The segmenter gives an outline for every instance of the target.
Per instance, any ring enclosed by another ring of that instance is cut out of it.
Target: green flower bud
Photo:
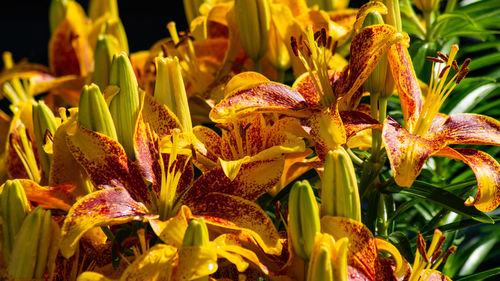
[[[39,101],[38,103],[34,103],[32,110],[34,132],[36,144],[43,175],[46,177],[50,174],[51,156],[45,152],[44,147],[46,141],[46,137],[49,132],[53,136],[57,128],[57,122],[55,117],[53,113],[43,101]]]
[[[209,240],[208,230],[204,221],[201,217],[200,219],[192,219],[189,224],[185,232],[182,247],[201,247],[208,246]]]
[[[157,72],[156,75],[156,81],[154,93],[154,97],[167,106],[179,119],[185,132],[192,132],[192,123],[187,96],[185,89],[180,66],[179,61],[177,57],[172,58],[170,57],[165,58],[161,57],[157,57],[155,60]]]
[[[8,262],[14,245],[15,238],[22,224],[24,219],[30,211],[30,206],[23,188],[18,179],[14,180],[7,180],[4,184],[0,199],[0,215],[2,219],[3,245],[2,243],[3,248],[4,260]]]
[[[105,87],[109,85],[109,74],[113,57],[113,55],[119,51],[119,44],[116,38],[112,36],[104,34],[105,35],[99,35],[96,45],[94,56],[94,63],[95,61],[94,71],[92,77],[92,82],[96,84],[101,89],[105,89]]]
[[[109,83],[120,88],[119,91],[112,99],[109,106],[110,112],[114,122],[119,143],[121,143],[127,155],[131,160],[135,160],[134,144],[133,140],[138,116],[139,115],[140,105],[139,89],[135,74],[129,59],[124,52],[114,55],[111,67],[110,74]]]
[[[312,188],[307,180],[295,182],[290,192],[288,207],[289,212],[288,223],[291,241],[294,252],[302,259],[306,261],[309,259],[313,250],[315,234],[320,232],[320,223],[318,206]]]
[[[380,60],[375,68],[370,75],[366,80],[363,87],[373,95],[376,95],[380,94],[384,96],[389,96],[392,94],[394,86],[394,82],[392,78],[392,75],[388,66],[387,56],[385,53]],[[363,23],[363,27],[380,24],[385,24],[382,17],[377,11],[373,11],[368,13]]]
[[[437,10],[439,2],[441,2],[438,0],[415,0],[414,2],[418,9],[423,12],[428,13]]]
[[[42,278],[46,270],[49,253],[51,244],[53,222],[51,216],[51,212],[38,206],[26,217],[16,237],[10,261],[8,265],[8,273],[12,278],[23,279]]]
[[[265,55],[268,48],[268,44],[271,18],[269,4],[267,0],[235,0],[234,7],[242,46],[251,59],[256,62]]]
[[[84,127],[88,129],[105,135],[114,139],[118,139],[113,121],[107,105],[103,96],[97,85],[92,84],[90,85],[85,85],[82,90],[79,103],[78,122]]]
[[[51,35],[54,32],[59,25],[64,19],[66,15],[66,11],[67,3],[73,0],[52,0],[49,7],[49,22]]]
[[[115,0],[91,0],[89,3],[89,18],[93,21],[94,21],[100,17],[105,15],[108,14],[108,16],[113,17],[117,17],[119,16],[118,12],[118,8],[117,1]]]
[[[112,35],[113,37],[117,39],[119,48],[120,51],[125,52],[128,56],[129,52],[129,49],[127,36],[123,25],[119,17],[112,17],[107,20],[105,29],[104,34]]]
[[[330,234],[320,233],[315,236],[314,248],[309,263],[306,281],[326,280],[324,281],[347,281],[348,270],[347,266],[348,238],[346,237],[342,238],[337,241],[336,242]]]
[[[321,209],[322,215],[345,217],[353,219],[361,222],[361,208],[356,175],[352,161],[343,147],[339,146],[335,151],[329,151],[326,157],[321,189],[321,196],[322,204]]]

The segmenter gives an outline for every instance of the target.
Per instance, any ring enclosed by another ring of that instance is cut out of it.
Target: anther
[[[443,77],[445,72],[450,68],[450,65],[446,65],[442,70],[439,75],[438,77],[441,78]]]
[[[442,261],[443,264],[446,263],[447,258],[456,251],[456,246],[452,246],[449,248],[448,249],[443,256]]]
[[[334,54],[335,54],[337,48],[338,42],[339,41],[335,41],[333,44],[332,48],[331,49],[331,53]]]
[[[327,38],[326,29],[324,28],[321,29],[321,34],[320,41],[322,45],[322,46],[326,46],[327,41],[326,43]]]
[[[317,41],[318,41],[319,36],[320,38],[321,32],[320,31],[316,31],[314,34],[314,40]]]
[[[423,237],[420,232],[418,232],[416,241],[417,247],[417,249],[427,264],[428,260],[426,250],[426,243]]]
[[[447,61],[448,60],[448,56],[447,56],[442,53],[438,51],[437,50],[436,55],[444,61]]]
[[[332,40],[334,39],[330,36],[329,35],[327,41],[326,45],[326,49],[330,49],[332,45]]]
[[[298,57],[299,55],[298,50],[298,46],[296,38],[293,36],[291,36],[291,47],[293,51],[294,55]]]
[[[456,60],[453,60],[452,64],[452,68],[456,71],[460,70],[459,69],[459,68],[458,64]]]
[[[308,42],[307,41],[303,41],[303,43],[307,50],[307,55],[309,58],[312,54],[311,48]]]
[[[439,249],[435,251],[432,256],[430,260],[431,263],[435,262],[439,257],[440,255],[441,257],[442,251],[443,250]]]
[[[444,61],[439,58],[436,58],[428,56],[427,55],[426,60],[437,63],[444,63]]]
[[[163,43],[165,44],[161,44],[161,48],[163,52],[163,57],[168,57],[168,53],[167,44]]]

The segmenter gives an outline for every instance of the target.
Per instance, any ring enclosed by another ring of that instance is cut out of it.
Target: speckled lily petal
[[[189,206],[194,214],[206,217],[207,226],[210,231],[214,231],[218,228],[221,233],[227,233],[231,232],[239,237],[240,241],[258,245],[266,254],[278,255],[281,253],[282,247],[278,234],[272,222],[265,212],[259,206],[253,202],[240,197],[221,193],[213,192],[205,195],[205,197],[194,203]]]
[[[402,110],[407,129],[411,131],[415,124],[422,109],[422,104],[423,104],[421,91],[407,47],[400,43],[396,43],[389,48],[387,55],[388,60],[390,64],[391,73],[392,73],[401,103]]]
[[[496,160],[493,157],[486,153],[478,150],[466,148],[458,148],[454,149],[447,147],[437,153],[436,156],[440,156],[462,161],[469,165],[475,174],[477,181],[477,192],[475,198],[470,197],[466,200],[465,205],[474,205],[479,210],[483,212],[488,212],[497,208],[500,203],[500,166]]]
[[[69,183],[51,187],[52,186],[42,186],[35,182],[30,180],[24,179],[18,179],[23,187],[27,197],[29,201],[35,202],[41,206],[46,209],[59,209],[63,210],[68,211],[76,200],[74,193],[75,186],[73,184]]]
[[[472,114],[454,114],[443,120],[444,122],[441,126],[431,127],[430,133],[425,137],[432,139],[442,139],[449,144],[468,144],[491,145],[500,145],[500,122],[493,118],[487,116]],[[434,131],[431,131],[434,127]]]
[[[86,196],[77,201],[70,209],[64,221],[62,230],[61,253],[67,258],[71,257],[74,253],[79,239],[85,232],[96,226],[120,224],[135,220],[140,220],[149,212],[145,206],[141,203],[134,201],[127,191],[120,187],[116,187],[97,191]]]
[[[98,186],[123,186],[129,191],[133,198],[147,204],[151,202],[150,194],[144,182],[137,166],[129,160],[122,146],[115,140],[104,135],[88,130],[80,125],[75,121],[72,128],[68,129],[67,141],[69,149],[75,158],[85,170],[94,184]]]
[[[391,118],[389,116],[384,122],[382,138],[384,143],[391,166],[395,181],[399,186],[410,187],[419,174],[428,158],[441,149],[445,147],[446,143],[433,140],[430,140],[417,136],[411,134],[399,124]]]
[[[263,83],[249,85],[249,87],[239,86],[214,107],[210,113],[211,120],[219,123],[223,123],[230,118],[240,118],[252,113],[267,113],[274,112],[297,117],[304,117],[310,114],[307,109],[307,105],[303,97],[296,91],[285,85],[273,82],[261,82]]]

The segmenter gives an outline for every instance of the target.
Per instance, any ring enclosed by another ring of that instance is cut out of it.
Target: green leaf
[[[416,198],[424,199],[435,203],[441,206],[457,213],[466,217],[471,218],[484,223],[494,223],[493,219],[485,213],[478,211],[475,207],[471,206],[465,206],[464,203],[464,199],[463,199],[452,193],[443,189],[435,187],[429,184],[425,184],[425,186],[421,186],[417,181],[411,188],[399,188],[401,187],[394,188],[403,194],[406,194]]]
[[[496,267],[482,272],[469,275],[461,277],[458,279],[455,280],[457,281],[473,281],[482,280],[489,277],[495,276],[500,274],[500,267]]]

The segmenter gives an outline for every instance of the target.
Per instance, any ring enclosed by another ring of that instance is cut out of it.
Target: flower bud
[[[92,21],[96,21],[98,18],[107,14],[111,17],[119,17],[118,10],[117,0],[90,0],[89,5],[89,17]]]
[[[46,270],[50,247],[55,245],[51,244],[53,222],[51,216],[51,212],[38,206],[26,217],[16,237],[10,261],[8,265],[8,273],[12,278],[23,279],[42,278]]]
[[[204,221],[201,217],[200,219],[192,219],[189,224],[185,232],[182,247],[201,247],[208,246],[209,240],[208,230]]]
[[[289,68],[291,64],[291,60],[290,55],[287,48],[287,45],[283,39],[280,35],[275,24],[272,22],[271,27],[269,34],[269,48],[266,54],[266,57],[273,66],[275,68],[281,70],[285,70]]]
[[[135,160],[134,145],[134,141],[133,141],[137,119],[139,114],[140,106],[139,90],[137,80],[133,69],[129,59],[123,51],[122,53],[114,55],[111,66],[109,82],[112,85],[119,87],[119,91],[112,99],[109,106],[110,112],[114,122],[119,143],[121,143],[127,155],[131,160]]]
[[[376,95],[380,94],[384,96],[389,96],[393,93],[394,84],[390,70],[388,66],[387,56],[385,53],[380,60],[375,68],[365,82],[364,85],[365,90],[369,91],[372,95]],[[363,27],[367,27],[373,25],[384,24],[382,16],[376,11],[372,11],[367,14],[363,23]]]
[[[113,17],[109,18],[106,22],[106,27],[104,33],[105,34],[112,35],[113,37],[117,39],[118,43],[119,50],[126,53],[128,56],[129,52],[129,49],[127,36],[123,25],[119,17]]]
[[[269,4],[267,0],[235,0],[234,7],[242,46],[251,59],[256,62],[267,52],[271,18]]]
[[[73,0],[52,0],[49,7],[49,20],[50,30],[51,34],[55,31],[59,24],[64,20],[66,13],[66,9],[68,2]]]
[[[345,217],[361,222],[361,208],[356,175],[352,161],[343,147],[339,146],[336,150],[327,152],[321,188],[321,198],[322,202],[321,209],[322,215]]]
[[[18,179],[14,180],[7,180],[4,184],[0,199],[0,213],[2,220],[3,241],[2,248],[5,262],[9,261],[16,235],[21,227],[24,219],[30,210],[30,206],[23,188]]]
[[[322,245],[316,249],[313,253],[310,260],[309,265],[307,276],[307,281],[323,280],[324,281],[333,281],[333,268],[331,262],[331,255],[330,250],[326,245]]]
[[[118,139],[113,121],[107,105],[102,94],[97,85],[92,84],[90,85],[85,85],[82,90],[79,103],[78,122],[85,128],[105,135],[114,139]]]
[[[39,101],[38,103],[34,103],[32,108],[33,124],[35,139],[38,153],[43,175],[46,177],[50,174],[51,156],[45,152],[44,147],[46,141],[46,137],[49,132],[53,136],[57,128],[57,122],[55,117],[53,113],[43,101]]]
[[[105,35],[99,35],[96,45],[94,56],[94,71],[92,77],[92,82],[96,84],[101,89],[105,89],[105,87],[109,85],[109,74],[112,61],[113,55],[119,51],[119,44],[117,40],[112,36],[104,34]]]
[[[320,224],[318,207],[314,193],[308,181],[304,180],[295,183],[290,191],[288,208],[289,212],[288,223],[291,241],[294,252],[302,259],[306,261],[309,259],[313,250],[315,234],[320,232]]]
[[[179,61],[177,57],[172,58],[170,57],[165,58],[161,57],[157,57],[155,60],[157,72],[156,75],[156,81],[154,93],[154,97],[167,106],[179,119],[185,132],[192,132],[192,122],[188,102],[187,95],[185,89],[180,66]]]

